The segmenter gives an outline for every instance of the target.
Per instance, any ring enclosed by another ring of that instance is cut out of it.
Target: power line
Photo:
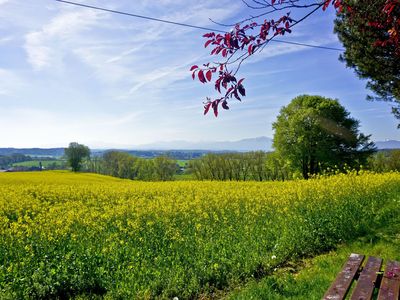
[[[111,13],[123,15],[138,18],[159,22],[180,26],[197,29],[222,33],[226,33],[226,31],[199,26],[189,24],[185,23],[171,21],[152,17],[136,14],[115,10],[105,8],[101,7],[84,4],[63,0],[53,0],[55,1],[71,5],[78,6]],[[315,45],[305,43],[285,41],[277,39],[273,39],[272,42],[276,42],[300,46],[320,49],[327,50],[344,52],[344,49]]]
[[[82,7],[89,8],[102,11],[118,14],[133,17],[140,18],[148,20],[160,22],[181,26],[198,29],[209,31],[214,31],[223,33],[227,33],[225,31],[217,30],[212,29],[204,27],[188,24],[170,21],[152,17],[135,14],[114,10],[104,8],[90,5],[82,4],[74,2],[61,0],[55,0],[55,1]]]

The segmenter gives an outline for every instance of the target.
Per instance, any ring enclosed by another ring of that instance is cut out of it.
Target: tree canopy
[[[278,154],[285,160],[289,161],[293,168],[299,170],[306,179],[311,175],[317,174],[329,168],[343,169],[346,165],[351,168],[356,168],[361,165],[366,163],[368,156],[375,151],[374,144],[369,141],[369,137],[359,132],[359,122],[349,116],[349,112],[336,100],[318,96],[302,95],[293,99],[290,104],[282,108],[276,121],[273,125],[275,132],[273,140],[273,145]]]
[[[146,159],[133,156],[128,153],[119,151],[108,151],[101,157],[99,163],[101,163],[97,172],[104,174],[122,178],[150,181],[153,180],[165,181],[173,179],[178,167],[176,160],[163,156],[159,156],[153,159]]]
[[[400,27],[400,5],[394,6],[391,11],[381,9],[389,1],[383,0],[365,0],[361,1],[347,0],[347,2],[353,9],[349,10],[347,9],[339,14],[335,22],[335,31],[345,48],[345,53],[339,58],[346,63],[348,67],[353,68],[358,76],[368,80],[367,87],[375,93],[377,97],[368,97],[391,102],[393,103],[393,112],[396,117],[400,119],[400,49],[396,43],[391,40],[391,32],[394,31],[396,24],[388,21],[394,13],[397,15],[397,26]],[[393,38],[399,39],[399,35]]]
[[[68,162],[72,169],[72,171],[77,172],[81,170],[82,166],[82,162],[84,158],[89,158],[90,156],[90,150],[87,146],[73,142],[71,143],[70,143],[68,148],[65,148],[64,152]]]

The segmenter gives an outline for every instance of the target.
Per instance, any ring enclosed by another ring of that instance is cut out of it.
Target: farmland
[[[67,172],[42,172],[38,173],[9,173],[0,175],[0,299],[12,299],[73,297],[87,298],[98,296],[108,299],[171,298],[176,296],[180,299],[209,296],[255,278],[262,278],[292,259],[313,256],[335,248],[339,243],[350,242],[390,223],[398,213],[400,189],[400,173],[390,173],[379,175],[365,173],[358,176],[352,173],[317,179],[286,182],[198,182],[192,181],[170,182],[135,182],[92,174],[74,174]]]
[[[51,166],[61,167],[66,164],[65,163],[65,162],[60,160],[30,160],[32,161],[27,161],[15,163],[12,165],[15,167],[21,166],[24,167],[39,167],[40,165],[40,164],[45,168],[47,168]]]

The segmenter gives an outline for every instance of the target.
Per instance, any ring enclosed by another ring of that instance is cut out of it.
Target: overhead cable
[[[67,4],[97,10],[117,14],[138,18],[144,19],[157,22],[160,22],[173,25],[180,26],[197,29],[213,32],[226,33],[226,31],[210,28],[184,23],[171,21],[163,19],[147,16],[136,14],[131,13],[118,10],[109,9],[101,7],[79,3],[70,1],[62,0],[53,0],[55,1]],[[344,52],[344,49],[339,48],[323,46],[304,43],[287,41],[277,39],[273,39],[270,41],[281,43],[294,45],[319,49]]]

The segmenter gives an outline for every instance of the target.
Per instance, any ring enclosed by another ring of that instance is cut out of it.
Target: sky
[[[338,59],[338,52],[271,42],[262,52],[247,60],[239,72],[244,79],[247,95],[242,102],[232,101],[229,111],[222,111],[217,119],[211,114],[203,116],[203,102],[207,96],[217,96],[212,84],[205,85],[192,80],[189,67],[215,60],[208,55],[210,50],[203,47],[205,31],[161,23],[73,6],[51,0],[0,0],[0,147],[64,147],[74,141],[98,148],[115,147],[132,148],[136,145],[172,140],[203,141],[225,141],[262,136],[273,137],[272,125],[282,106],[287,105],[295,97],[302,94],[320,95],[337,99],[361,123],[360,132],[372,135],[372,140],[400,139],[400,133],[388,103],[365,101],[366,96],[369,92],[365,87],[366,82],[361,80]],[[251,13],[240,0],[199,1],[185,0],[112,0],[75,0],[80,3],[222,30],[228,29],[214,23],[210,19],[226,24],[232,24]],[[333,31],[334,10],[330,9],[325,12],[319,12],[294,28],[293,33],[280,38],[284,40],[342,48]]]

